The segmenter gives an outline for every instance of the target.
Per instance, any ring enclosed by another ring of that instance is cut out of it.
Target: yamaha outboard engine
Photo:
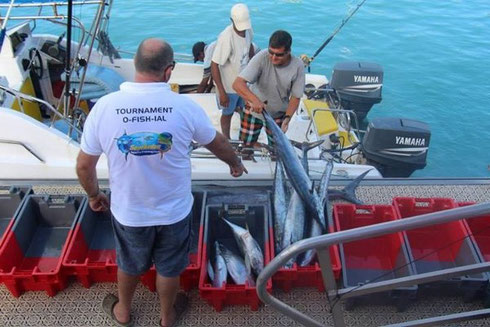
[[[363,149],[363,153],[367,160],[367,163],[376,167],[384,177],[409,177],[415,170],[424,168],[426,164],[427,153],[431,134],[428,125],[422,122],[408,119],[394,118],[375,118],[369,124],[365,135],[362,141]]]
[[[344,62],[338,63],[334,66],[330,85],[338,94],[340,98],[340,104],[342,108],[355,111],[360,120],[364,119],[373,105],[380,102],[382,99],[381,95],[383,80],[383,69],[379,64],[364,62]]]

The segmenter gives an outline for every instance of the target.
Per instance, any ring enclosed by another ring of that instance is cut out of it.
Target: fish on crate
[[[226,264],[226,269],[231,277],[235,284],[240,285],[245,285],[246,283],[250,286],[255,286],[255,282],[253,278],[247,269],[244,259],[230,250],[226,248],[223,244],[218,244],[219,250]]]
[[[241,252],[244,257],[246,263],[248,262],[252,271],[258,276],[264,267],[264,257],[261,249],[258,243],[252,236],[249,230],[241,227],[223,218],[223,219],[228,225],[232,231],[239,248]]]

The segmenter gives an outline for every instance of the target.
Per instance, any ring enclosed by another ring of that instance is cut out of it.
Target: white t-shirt
[[[240,36],[233,30],[233,23],[223,30],[219,36],[215,46],[212,58],[212,61],[220,65],[220,74],[224,89],[228,93],[236,93],[231,86],[238,75],[249,62],[249,52],[253,37],[253,33],[251,29],[245,31],[245,37]]]
[[[193,200],[191,189],[191,166],[189,154],[189,146],[192,140],[204,145],[208,144],[216,137],[216,131],[202,108],[190,99],[171,91],[167,83],[136,83],[126,82],[120,85],[120,91],[115,92],[101,98],[92,109],[85,123],[81,146],[82,151],[87,154],[96,156],[105,153],[108,159],[111,193],[111,210],[114,216],[121,224],[129,226],[149,226],[173,224],[185,218],[192,208]]]
[[[203,71],[203,78],[212,76],[211,75],[211,64],[212,58],[216,44],[216,41],[214,41],[209,44],[205,46],[204,51]]]

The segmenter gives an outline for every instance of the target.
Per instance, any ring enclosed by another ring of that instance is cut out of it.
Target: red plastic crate
[[[372,280],[378,281],[414,275],[416,271],[410,262],[411,257],[406,246],[403,233],[398,232],[344,243],[339,245],[341,256],[343,281],[344,287],[356,287]],[[368,205],[334,204],[334,217],[336,229],[342,231],[396,220],[397,216],[393,206],[389,205]],[[393,298],[397,298],[399,309],[403,310],[408,300],[415,297],[417,290],[417,286],[411,286],[398,288],[389,292],[390,297],[383,297],[391,302]],[[369,299],[372,295],[364,297]]]
[[[320,266],[318,262],[314,262],[311,266],[302,267],[294,263],[292,268],[281,268],[273,275],[272,279],[274,288],[279,288],[286,292],[290,291],[292,288],[305,287],[315,287],[321,292],[325,291],[325,287],[323,283],[323,279]],[[333,273],[336,280],[340,279],[341,271],[341,263],[338,249],[338,245],[332,245],[329,249]],[[271,257],[275,256],[273,229],[270,225],[270,241]],[[329,229],[330,234],[334,232],[334,228],[332,224],[330,224]]]
[[[117,282],[117,270],[115,244],[110,211],[102,212],[96,212],[92,211],[87,201],[82,209],[81,214],[68,247],[66,254],[63,259],[63,267],[71,274],[75,275],[81,284],[88,288],[95,282]]]
[[[476,248],[469,236],[464,220],[460,220],[441,224],[414,229],[406,231],[409,246],[411,250],[415,264],[418,273],[423,273],[472,264],[479,263],[481,260],[475,249]],[[393,199],[397,214],[400,218],[404,218],[456,208],[457,206],[453,199],[445,198],[406,198],[398,197]],[[482,289],[488,280],[485,274],[480,273],[469,276],[463,276],[452,278],[448,280],[431,283],[426,285],[447,286],[454,285],[457,287],[445,287],[445,289],[452,290],[463,289],[465,298],[470,299]]]
[[[5,237],[11,229],[20,210],[25,202],[26,196],[33,193],[30,186],[1,186],[0,189],[0,248],[3,243]]]
[[[13,296],[17,297],[26,291],[46,291],[49,296],[53,296],[59,291],[66,287],[68,275],[62,270],[61,263],[71,237],[75,223],[85,199],[83,196],[68,196],[61,200],[56,197],[29,195],[4,243],[0,249],[0,280],[3,281]]]
[[[412,251],[413,256],[415,260],[423,257],[423,261],[436,262],[453,262],[467,233],[462,221],[454,221],[452,222],[429,226],[410,230],[406,232]],[[393,202],[400,218],[404,218],[456,208],[456,204],[453,199],[445,198],[407,198],[395,197]],[[417,267],[419,272],[427,272],[421,267]],[[446,246],[451,242],[451,246]]]
[[[207,196],[207,192],[193,192],[194,200],[192,220],[192,240],[193,238],[191,249],[189,256],[189,264],[185,270],[180,276],[180,285],[182,289],[188,291],[198,286],[201,266],[202,246],[203,241],[204,217],[205,204]],[[153,265],[148,272],[141,276],[141,281],[150,291],[155,292],[156,290],[156,270]]]
[[[222,242],[226,241],[228,247],[235,242],[231,231],[226,223],[218,221],[218,212],[222,206],[216,205],[208,205],[206,214],[205,229],[199,285],[199,291],[201,298],[205,299],[217,312],[221,311],[224,306],[237,305],[248,305],[253,311],[257,311],[261,302],[258,297],[256,287],[247,284],[242,285],[238,285],[231,282],[226,282],[220,287],[213,287],[212,282],[208,276],[207,263],[212,245],[217,238]],[[261,246],[264,256],[264,265],[270,262],[270,250],[269,246],[270,242],[269,227],[268,217],[270,213],[265,205],[225,205],[224,208],[229,213],[228,220],[244,227],[240,222],[244,222],[243,218],[237,218],[243,214],[234,215],[232,212],[254,212],[253,216],[247,218],[246,220],[252,235]],[[267,292],[271,292],[272,288],[272,281],[268,280],[266,287]],[[227,236],[226,240],[219,237]],[[263,238],[260,234],[258,233],[263,233]]]
[[[477,246],[481,256],[484,261],[490,261],[490,215],[481,216],[464,220],[465,227],[466,227],[473,241]],[[456,204],[460,207],[477,204],[474,202],[461,202]]]

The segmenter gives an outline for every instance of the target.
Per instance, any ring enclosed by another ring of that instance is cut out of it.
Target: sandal
[[[159,322],[159,326],[162,327],[174,327],[178,325],[184,314],[187,310],[189,306],[189,299],[187,295],[183,292],[178,292],[175,300],[174,307],[176,314],[176,318],[173,324],[172,324],[168,326],[163,326],[160,318]]]
[[[119,301],[118,297],[114,295],[109,293],[110,294],[107,294],[103,300],[102,304],[102,308],[104,312],[108,315],[115,324],[120,327],[132,327],[133,325],[133,320],[131,316],[129,321],[125,323],[122,323],[115,318],[114,311],[113,311],[115,306],[118,302]]]

